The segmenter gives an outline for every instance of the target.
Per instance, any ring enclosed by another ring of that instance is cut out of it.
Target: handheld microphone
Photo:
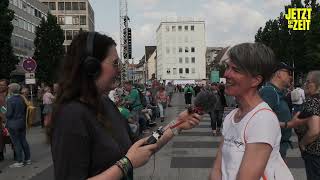
[[[189,107],[188,106],[188,111],[190,114],[195,113],[200,114],[198,115],[203,115],[203,114],[208,112],[213,109],[216,105],[217,99],[217,97],[215,93],[211,91],[204,90],[199,93],[194,100],[194,105]],[[160,127],[155,131],[152,134],[147,140],[146,144],[144,145],[155,144],[160,139],[163,134],[168,128],[173,129],[177,127],[181,124],[185,122],[184,121],[180,121],[176,123],[175,123],[172,125],[165,129],[162,126]]]

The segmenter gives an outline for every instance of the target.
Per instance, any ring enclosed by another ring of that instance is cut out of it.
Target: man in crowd
[[[293,106],[293,113],[295,114],[297,112],[302,111],[302,105],[305,101],[305,93],[303,89],[302,89],[300,84],[297,84],[295,89],[291,92],[291,99]]]
[[[192,102],[191,103],[192,99],[192,96],[196,95],[195,94],[195,93],[192,87],[188,84],[187,83],[185,89],[184,87],[185,101],[186,105],[190,105]]]
[[[3,133],[4,127],[3,127],[5,119],[6,105],[6,100],[8,89],[8,81],[5,79],[0,79],[0,162],[4,160],[4,156],[3,152],[5,143],[4,140]]]
[[[132,115],[135,120],[138,120],[140,126],[140,130],[144,133],[148,133],[147,129],[147,125],[145,119],[144,119],[142,114],[141,113],[142,108],[143,110],[143,105],[142,105],[140,97],[139,92],[136,88],[133,88],[131,83],[130,81],[126,81],[124,84],[124,90],[128,92],[129,93],[124,99],[127,105],[131,111]]]
[[[26,105],[24,100],[21,96],[20,93],[20,89],[21,89],[20,85],[16,83],[13,83],[8,86],[9,90],[9,91],[12,95],[8,98],[7,103],[7,107],[6,118],[7,122],[6,125],[9,131],[16,155],[16,161],[18,161],[10,166],[11,168],[24,167],[22,166],[27,165],[31,164],[30,155],[30,150],[29,145],[26,139],[26,111],[27,105]]]
[[[170,82],[169,81],[165,88],[165,90],[167,94],[169,97],[168,107],[171,107],[171,102],[173,95],[173,94],[175,90],[175,86]]]
[[[292,119],[291,112],[285,97],[285,90],[290,87],[292,80],[292,74],[293,68],[285,63],[281,62],[276,67],[273,75],[270,82],[265,83],[267,84],[260,89],[260,94],[262,98],[272,109],[276,114],[280,122],[284,122],[286,123]],[[280,152],[283,159],[287,158],[286,157],[287,151],[291,144],[290,139],[292,132],[292,128],[282,128],[281,130],[282,136],[280,144]]]

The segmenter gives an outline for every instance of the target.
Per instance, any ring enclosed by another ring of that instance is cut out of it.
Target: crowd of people
[[[217,83],[176,85],[171,82],[160,84],[156,79],[150,84],[135,84],[127,80],[121,86],[118,81],[119,59],[116,49],[116,44],[112,38],[95,32],[84,32],[74,38],[65,58],[60,81],[51,88],[42,84],[38,89],[39,105],[41,109],[41,125],[46,128],[52,152],[55,179],[133,179],[133,168],[143,166],[151,156],[182,130],[188,130],[198,125],[201,119],[200,115],[186,111],[181,112],[176,119],[166,125],[166,109],[173,106],[172,99],[176,93],[183,93],[186,107],[192,106],[192,98],[202,91],[209,91],[216,95],[216,103],[210,112],[212,136],[221,136],[221,142],[209,178],[213,180],[228,180],[238,179],[255,180],[259,179],[292,180],[293,176],[286,164],[288,148],[292,148],[291,138],[293,133],[297,133],[299,148],[304,162],[308,180],[320,180],[320,70],[308,72],[304,85],[293,85],[293,76],[294,68],[283,62],[277,63],[271,49],[261,43],[245,43],[236,45],[227,51],[226,69],[224,73],[225,83]],[[29,107],[29,89],[16,83],[9,84],[7,80],[0,80],[0,127],[1,134],[9,134],[16,161],[11,167],[21,167],[31,163],[30,149],[26,137],[26,132]],[[165,127],[161,129],[162,137],[154,144],[148,144],[146,136],[151,134],[151,128],[160,124]],[[0,160],[3,160],[4,136],[0,136]],[[233,109],[224,117],[227,108]]]
[[[37,90],[37,94],[35,97],[31,97],[30,90],[25,84],[11,83],[6,79],[0,79],[0,109],[1,107],[0,116],[0,161],[4,161],[4,153],[6,149],[6,145],[11,146],[13,153],[13,158],[16,162],[8,167],[14,168],[21,167],[31,164],[31,157],[30,148],[26,136],[26,130],[32,126],[37,115],[36,116],[37,111],[35,106],[39,105],[41,120],[41,126],[43,127],[47,126],[47,125],[50,120],[52,111],[52,107],[54,99],[54,94],[58,88],[56,83],[52,86],[54,90],[52,94],[51,86],[46,86],[42,83]],[[35,98],[33,102],[31,98]]]

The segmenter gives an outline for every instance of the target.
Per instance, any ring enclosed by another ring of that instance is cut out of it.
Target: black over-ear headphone
[[[94,32],[88,32],[86,47],[86,50],[87,56],[84,60],[83,63],[83,67],[88,76],[94,78],[94,79],[98,77],[100,75],[101,69],[101,65],[100,60],[94,57],[93,56],[94,45],[94,41],[96,33]]]

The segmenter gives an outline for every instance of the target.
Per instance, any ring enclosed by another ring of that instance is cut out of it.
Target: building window
[[[49,2],[49,9],[52,10],[56,10],[56,3],[54,2]]]
[[[170,68],[167,68],[167,74],[170,74],[171,70],[170,72]]]
[[[72,31],[70,30],[66,30],[66,40],[72,40]]]
[[[31,32],[32,32],[32,28],[30,27],[32,26],[29,22],[28,24],[28,31]]]
[[[185,73],[188,74],[189,74],[189,68],[185,68]]]
[[[36,29],[34,25],[32,25],[32,33],[35,33],[35,29]]]
[[[65,9],[64,4],[64,2],[58,2],[58,10],[62,10],[63,11]]]
[[[191,31],[194,31],[194,25],[191,26]]]
[[[27,10],[28,13],[31,14],[32,14],[32,10],[30,5],[28,5]]]
[[[176,75],[177,73],[177,68],[173,68],[173,75]]]
[[[63,25],[65,24],[65,20],[64,16],[58,16],[58,24]]]
[[[195,74],[195,68],[192,68],[192,74]]]
[[[14,21],[12,22],[14,26],[20,27],[19,26],[19,21],[18,17],[16,17],[12,20]]]
[[[191,47],[191,52],[195,52],[195,47]]]
[[[182,51],[182,47],[179,47],[179,53],[182,53],[183,49]]]
[[[179,74],[183,74],[183,68],[179,68]]]
[[[73,16],[73,25],[79,25],[79,16]]]
[[[184,27],[185,31],[188,31],[188,26],[186,26]]]
[[[72,10],[79,10],[79,3],[77,2],[72,2]]]
[[[172,32],[175,32],[176,30],[176,26],[172,26]]]
[[[86,16],[80,16],[80,25],[86,25]]]
[[[23,29],[24,27],[24,20],[20,19],[19,20],[19,27]]]
[[[183,58],[181,57],[179,57],[179,63],[182,64],[183,62]]]
[[[79,2],[79,9],[82,10],[86,10],[86,3],[84,2]]]
[[[195,57],[192,57],[191,59],[191,63],[195,63]]]
[[[189,62],[189,57],[185,57],[185,63],[188,64]]]
[[[21,10],[22,8],[22,1],[20,0],[18,0],[18,6]]]
[[[22,8],[24,11],[27,11],[27,4],[24,2],[23,1]]]
[[[71,10],[71,2],[65,2],[65,10]]]
[[[68,25],[72,25],[72,19],[73,21],[72,16],[65,16],[65,24]]]
[[[187,47],[185,47],[185,53],[188,53],[189,52],[189,48]]]
[[[170,27],[168,26],[164,27],[166,28],[166,32],[169,32],[170,31]]]
[[[182,26],[178,26],[178,31],[182,31]]]

